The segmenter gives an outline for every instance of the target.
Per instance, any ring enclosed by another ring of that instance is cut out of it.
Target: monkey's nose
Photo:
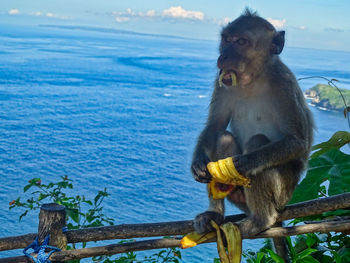
[[[217,67],[222,70],[224,67],[224,61],[227,60],[227,56],[220,55],[217,61]]]

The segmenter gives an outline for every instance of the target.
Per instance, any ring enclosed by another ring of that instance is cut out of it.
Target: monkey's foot
[[[240,231],[244,237],[245,238],[247,237],[256,235],[263,231],[264,231],[270,227],[270,225],[263,223],[256,219],[251,218],[247,218],[245,219],[244,219],[238,224]]]
[[[215,212],[211,211],[207,211],[205,212],[200,214],[196,216],[196,217],[194,220],[194,228],[196,232],[200,233],[204,233],[214,231],[214,229],[211,224],[211,220],[212,220],[217,224],[219,225],[223,223],[224,221],[224,217],[222,214]]]

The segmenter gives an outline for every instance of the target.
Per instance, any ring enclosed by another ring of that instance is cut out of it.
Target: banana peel
[[[235,73],[234,72],[230,72],[231,81],[231,85],[235,87],[236,85],[237,87],[237,77]],[[223,87],[224,83],[223,82],[224,77],[228,72],[224,70],[223,70],[219,77],[219,86],[222,87]]]
[[[222,159],[215,162],[208,162],[207,167],[208,172],[212,175],[212,179],[208,185],[209,195],[214,199],[223,199],[233,190],[234,186],[241,186],[250,187],[250,179],[245,177],[238,173],[234,165],[232,157],[227,157],[229,158]]]
[[[221,263],[241,263],[242,247],[242,240],[240,232],[238,226],[230,222],[224,224],[219,227],[214,221],[211,221],[211,225],[215,228],[217,235],[217,248]],[[227,241],[227,252],[224,246],[221,233],[221,229]]]
[[[196,232],[192,232],[183,237],[180,243],[180,247],[184,249],[192,247],[210,240],[216,237],[217,239],[217,248],[221,263],[241,263],[242,247],[242,240],[240,232],[239,227],[231,222],[229,222],[219,226],[211,219],[211,224],[216,231],[203,234],[199,234]],[[226,251],[223,240],[223,235],[225,236],[227,243],[227,251]]]
[[[214,232],[210,232],[203,234],[199,234],[199,233],[194,231],[186,235],[181,239],[180,243],[180,247],[183,249],[193,247],[199,244],[214,238],[216,237],[216,233]]]

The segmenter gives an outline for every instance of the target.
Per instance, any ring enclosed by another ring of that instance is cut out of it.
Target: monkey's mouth
[[[223,85],[228,86],[237,86],[237,78],[236,73],[232,70],[221,70],[220,73],[219,80],[219,84],[221,88]]]

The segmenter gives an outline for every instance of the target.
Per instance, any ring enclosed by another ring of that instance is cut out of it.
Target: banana
[[[215,232],[211,232],[203,234],[199,234],[199,233],[194,231],[186,235],[181,239],[180,243],[180,247],[183,249],[193,247],[199,244],[214,238],[216,237],[216,233]]]
[[[230,73],[231,79],[231,83],[233,84],[230,84],[234,87],[237,86],[237,77],[235,73],[233,72]],[[224,70],[223,70],[219,77],[219,86],[222,87],[223,87],[224,84],[222,80],[223,80],[225,74],[226,74],[228,73]]]
[[[210,191],[209,192],[213,199],[222,199],[226,197],[230,192],[232,188],[228,190],[222,191],[218,186],[217,188],[217,183],[225,184],[230,185],[236,185],[241,186],[250,187],[250,179],[243,176],[239,174],[235,167],[233,161],[231,157],[225,159],[219,160],[216,162],[209,162],[207,165],[207,169],[212,176],[212,179],[208,186]],[[228,187],[223,187],[226,189]]]
[[[212,198],[216,200],[219,199],[223,199],[233,190],[234,186],[232,185],[224,185],[214,180],[211,180],[208,185],[209,193],[210,196],[212,196]]]
[[[222,238],[220,227],[212,220],[211,219],[211,224],[216,231],[217,239],[217,249],[220,259],[221,263],[230,263],[230,261],[225,249]]]
[[[186,235],[181,239],[180,243],[180,247],[183,249],[193,247],[199,244],[210,240],[216,237],[217,239],[217,248],[221,263],[241,263],[242,247],[242,240],[240,232],[238,226],[231,222],[226,223],[219,226],[212,220],[210,222],[212,226],[216,231],[214,232],[209,232],[205,234],[200,234],[196,232],[192,232]],[[226,239],[227,243],[227,253],[223,242],[222,233],[223,233]]]
[[[224,72],[223,70],[219,77],[219,86],[222,87],[223,87],[223,83],[222,80],[225,74],[226,74],[225,70]]]
[[[238,226],[231,222],[229,222],[220,226],[220,228],[224,233],[226,238],[227,244],[229,262],[232,263],[239,263],[241,262],[242,248],[242,240],[240,231],[238,227]]]
[[[235,86],[233,87],[237,86],[237,78],[235,73],[233,72],[231,72],[231,76],[232,86]]]

